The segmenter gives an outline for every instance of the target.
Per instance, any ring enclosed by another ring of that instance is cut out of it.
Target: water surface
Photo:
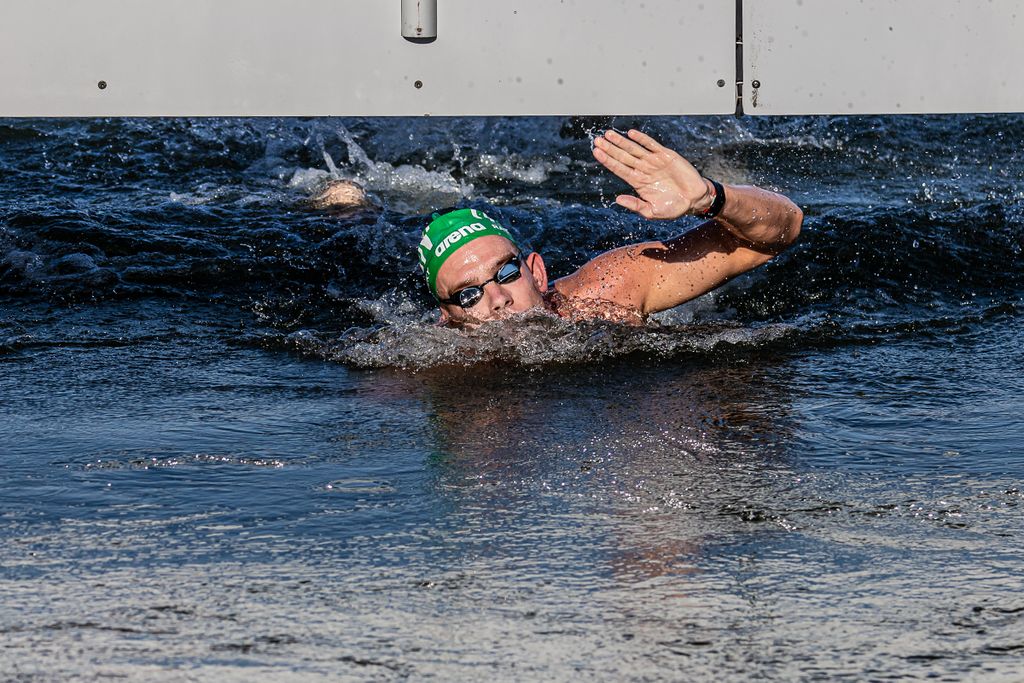
[[[1024,643],[1022,534],[1024,231],[1024,117],[929,117],[649,120],[644,127],[726,182],[750,182],[786,191],[808,216],[799,245],[766,267],[636,330],[529,316],[470,335],[435,328],[412,250],[424,217],[434,207],[458,203],[489,207],[545,256],[556,277],[618,243],[677,234],[694,223],[649,224],[611,205],[620,185],[590,160],[590,146],[559,119],[6,120],[0,128],[0,671],[13,681],[120,677],[149,680],[576,679],[1016,679]],[[309,210],[304,202],[327,177],[353,178],[366,185],[376,206],[350,213]]]

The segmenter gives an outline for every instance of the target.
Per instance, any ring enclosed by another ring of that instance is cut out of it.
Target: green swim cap
[[[436,278],[443,263],[460,247],[475,239],[488,235],[498,235],[515,243],[510,233],[498,223],[481,211],[474,209],[459,209],[442,215],[435,213],[431,222],[424,230],[421,241],[417,249],[421,268],[424,272],[431,292],[437,297]]]

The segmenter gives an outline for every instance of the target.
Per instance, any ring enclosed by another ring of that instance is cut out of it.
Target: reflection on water
[[[472,510],[473,524],[491,525],[488,513],[514,511],[521,518],[538,494],[557,506],[580,506],[592,517],[603,520],[598,535],[602,548],[593,571],[607,571],[626,584],[673,572],[678,565],[693,572],[704,537],[729,529],[731,522],[758,508],[757,499],[772,500],[771,477],[788,469],[788,440],[793,428],[785,382],[774,372],[770,383],[764,382],[774,364],[767,358],[764,364],[709,365],[691,362],[668,368],[655,364],[620,363],[602,368],[523,370],[485,369],[455,375],[437,373],[424,379],[440,456],[433,460],[439,492],[459,511]],[[522,529],[533,533],[548,520],[522,518]],[[708,527],[707,510],[725,516]]]
[[[6,420],[20,437],[8,442],[0,548],[4,669],[16,675],[174,677],[175,666],[238,681],[255,676],[313,678],[475,677],[481,667],[499,677],[749,677],[859,676],[864,670],[915,675],[1013,671],[1011,653],[1024,639],[1019,599],[1020,457],[990,457],[1021,438],[1018,427],[959,455],[957,469],[927,474],[882,460],[851,462],[846,455],[879,429],[876,415],[906,398],[895,389],[871,397],[877,410],[862,414],[860,392],[886,381],[894,350],[881,348],[806,355],[760,351],[667,360],[626,358],[600,365],[369,371],[238,348],[211,355],[207,344],[158,341],[90,350],[86,363],[75,348],[37,351],[3,375]],[[957,416],[940,410],[964,378],[935,382],[913,404],[923,414],[931,406],[932,431],[955,427]],[[1001,367],[974,364],[980,399],[989,397]],[[933,348],[919,352],[946,366],[960,351]],[[79,370],[75,391],[60,392],[69,363]],[[132,447],[115,453],[107,447],[112,432]],[[130,359],[144,355],[149,375],[139,376]],[[49,402],[28,400],[51,386]]]

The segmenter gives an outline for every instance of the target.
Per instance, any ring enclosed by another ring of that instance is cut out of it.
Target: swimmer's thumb
[[[618,195],[616,198],[616,203],[623,207],[641,215],[648,219],[654,219],[653,209],[650,203],[632,195]]]

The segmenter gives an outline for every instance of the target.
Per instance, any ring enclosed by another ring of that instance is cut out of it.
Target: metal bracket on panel
[[[416,43],[430,43],[435,41],[437,36],[437,0],[402,0],[401,9],[402,36],[408,41]]]

